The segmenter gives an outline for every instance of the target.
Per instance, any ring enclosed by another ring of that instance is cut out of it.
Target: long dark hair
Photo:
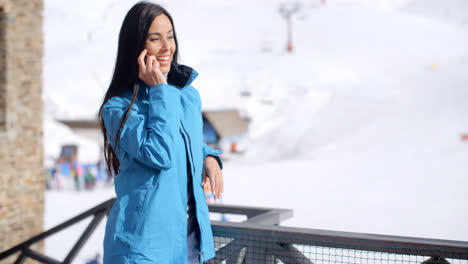
[[[168,17],[172,25],[176,48],[173,57],[173,62],[178,62],[178,44],[173,21],[169,13],[161,6],[150,2],[142,1],[134,5],[129,11],[125,17],[119,35],[118,52],[113,76],[109,87],[105,95],[99,111],[99,120],[104,139],[104,155],[109,173],[117,175],[120,164],[116,155],[116,151],[120,143],[120,135],[139,90],[138,66],[137,59],[139,55],[144,48],[150,26],[156,17],[163,14]],[[115,150],[111,147],[102,116],[103,105],[112,97],[120,95],[128,89],[132,94],[131,102],[128,108],[120,120],[120,126],[116,134],[114,146]]]

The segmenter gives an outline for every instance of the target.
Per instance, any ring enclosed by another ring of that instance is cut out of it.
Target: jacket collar
[[[194,69],[190,67],[185,65],[179,64],[173,61],[171,64],[171,67],[168,76],[167,80],[169,84],[182,88],[191,84],[198,75],[198,74]]]

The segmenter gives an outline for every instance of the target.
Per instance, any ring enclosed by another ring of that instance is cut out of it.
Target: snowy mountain
[[[418,14],[435,18],[443,21],[447,21],[461,25],[468,28],[468,2],[464,0],[446,0],[442,1],[438,0],[413,0],[403,5],[402,5],[400,9],[407,12]]]

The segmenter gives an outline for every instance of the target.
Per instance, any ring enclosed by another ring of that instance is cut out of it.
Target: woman
[[[218,200],[223,190],[222,166],[219,156],[220,152],[212,149],[202,142],[202,122],[200,97],[197,91],[191,84],[198,74],[191,68],[177,63],[178,55],[178,46],[173,21],[168,12],[159,5],[146,2],[139,2],[131,8],[124,20],[120,33],[117,59],[113,77],[99,112],[101,126],[104,136],[105,156],[109,171],[115,173],[115,188],[117,199],[109,214],[104,241],[104,263],[112,264],[127,263],[200,263],[215,256],[208,209],[205,198],[203,186],[208,178],[214,194]]]

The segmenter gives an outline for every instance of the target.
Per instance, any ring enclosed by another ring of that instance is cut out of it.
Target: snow
[[[179,40],[182,62],[195,68],[201,74],[194,84],[200,91],[204,109],[237,108],[252,120],[245,143],[248,147],[245,155],[231,158],[224,166],[225,188],[224,203],[253,206],[292,208],[295,216],[282,225],[311,228],[468,241],[467,206],[468,142],[460,141],[460,135],[468,132],[468,28],[462,19],[468,12],[465,1],[449,1],[423,0],[401,1],[329,0],[325,8],[305,2],[300,18],[293,21],[294,54],[285,53],[286,25],[277,12],[281,1],[229,2],[204,0],[196,1],[171,0],[162,2],[173,15]],[[95,116],[113,69],[119,28],[126,12],[132,6],[133,1],[93,1],[94,8],[84,10],[88,1],[70,10],[65,1],[45,0],[45,46],[44,99],[58,109],[45,114],[71,118]],[[113,196],[111,188],[93,192],[77,193],[67,191],[46,193],[46,227],[49,228]],[[103,223],[75,262],[80,263],[102,251]],[[46,243],[46,252],[57,255],[66,239],[79,229],[74,229],[70,234]],[[45,136],[61,129],[46,121]],[[435,6],[452,10],[441,15]],[[46,140],[46,151],[57,143]],[[242,91],[250,91],[251,97],[240,97]]]
[[[405,4],[400,7],[401,10],[408,12],[425,16],[428,16],[439,19],[440,21],[444,21],[461,25],[468,26],[468,2],[464,0],[447,0],[443,1],[433,0],[416,0]]]

